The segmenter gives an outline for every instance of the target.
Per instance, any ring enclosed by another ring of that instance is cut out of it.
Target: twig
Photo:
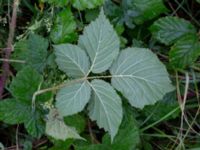
[[[20,1],[21,0],[14,0],[13,5],[13,9],[11,21],[9,25],[9,36],[7,42],[7,48],[5,50],[5,59],[9,59],[11,54],[12,49],[12,45],[15,31],[16,26],[17,12]],[[0,98],[2,98],[2,95],[4,91],[4,87],[6,83],[6,81],[9,75],[9,62],[5,61],[4,60],[2,67],[3,72],[1,77],[0,80]]]

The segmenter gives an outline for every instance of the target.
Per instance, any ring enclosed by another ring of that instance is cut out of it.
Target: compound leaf
[[[175,17],[169,16],[167,17],[161,18],[154,22],[154,23],[150,28],[150,30],[153,35],[153,37],[162,43],[169,45],[175,42],[179,39],[185,35],[189,34],[190,33],[195,33],[196,31],[195,27],[189,22],[183,19]]]
[[[200,55],[200,43],[198,41],[198,36],[194,34],[188,34],[179,40],[172,46],[169,54],[170,58],[170,62],[172,66],[176,69],[184,69],[184,68],[189,66],[193,64],[197,59]]]
[[[118,58],[114,63],[110,70],[111,73],[113,77],[112,78],[112,85],[126,97],[129,101],[131,105],[139,108],[143,108],[144,106],[149,104],[153,104],[157,101],[162,99],[165,94],[173,90],[173,87],[169,79],[167,71],[165,67],[159,60],[150,50],[141,48],[127,48],[121,52]]]
[[[67,44],[62,44],[54,46],[55,49],[56,61],[59,67],[59,69],[63,71],[68,75],[75,78],[76,77],[82,77],[86,76],[87,73],[89,69],[89,59],[84,50],[75,45]]]
[[[67,116],[78,113],[78,112],[82,111],[85,106],[88,102],[90,98],[91,93],[91,89],[87,82],[88,81],[84,81],[84,82],[71,85],[72,86],[67,86],[63,88],[57,93],[56,100],[56,106],[61,116]]]
[[[102,80],[96,80],[96,79],[92,81],[90,85],[92,89],[92,98],[91,102],[89,106],[89,115],[92,120],[96,120],[99,127],[102,128],[102,127],[107,131],[108,131],[111,136],[111,140],[113,140],[115,135],[116,135],[122,119],[122,106],[120,97],[118,95],[114,89],[109,84]]]
[[[91,66],[90,70],[94,73],[100,73],[107,70],[111,65],[113,61],[117,56],[119,52],[119,40],[117,35],[112,26],[108,20],[105,16],[103,10],[102,10],[98,18],[88,26],[84,29],[83,35],[79,37],[79,46],[83,49],[87,51],[91,61]]]

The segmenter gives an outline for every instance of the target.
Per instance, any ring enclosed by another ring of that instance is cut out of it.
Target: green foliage
[[[62,11],[57,14],[52,28],[50,36],[52,40],[55,44],[65,43],[67,42],[71,42],[75,40],[77,35],[76,36],[76,32],[74,32],[76,28],[76,22],[74,20],[73,14],[69,8],[66,9]]]
[[[91,93],[91,89],[86,80],[85,82],[79,83],[69,86],[63,88],[57,93],[56,100],[56,107],[57,107],[59,112],[62,116],[66,116],[78,113],[78,112],[82,111],[85,106],[88,102],[90,98]]]
[[[92,9],[103,4],[104,2],[104,0],[89,0],[91,1],[85,0],[72,0],[72,5],[76,8],[80,10],[88,9]]]
[[[17,64],[19,65],[14,64],[14,67],[18,70],[22,69],[25,65],[26,64],[27,64],[39,72],[43,72],[43,71],[46,66],[46,61],[48,53],[47,51],[48,45],[48,40],[36,34],[30,34],[28,40],[23,40],[18,42],[15,46],[15,50],[13,55],[13,59],[21,60],[25,62],[22,64]]]
[[[79,46],[68,44],[61,44],[63,45],[58,45],[54,46],[55,49],[56,61],[58,65],[60,70],[64,71],[68,76],[73,77],[84,77],[87,73],[89,70],[89,65],[90,65],[88,56],[86,55],[85,51],[78,47]]]
[[[120,6],[117,5],[111,1],[107,0],[105,3],[105,11],[107,15],[111,18],[111,20],[117,24],[121,24],[125,23],[129,28],[133,28],[137,25],[135,24],[140,24],[144,23],[144,22],[152,19],[167,11],[167,9],[163,3],[163,1],[161,0],[150,0],[152,1],[146,0],[122,0],[122,2]]]
[[[90,69],[87,74],[88,74],[92,71],[94,73],[100,73],[107,70],[111,65],[113,61],[117,56],[119,52],[119,40],[117,35],[112,26],[106,18],[103,12],[102,10],[98,18],[84,29],[83,35],[80,36],[78,44],[81,48],[87,52],[89,56],[91,61],[91,65]]]
[[[59,116],[58,112],[54,109],[50,110],[50,111],[48,115],[48,119],[46,123],[46,134],[55,138],[59,140],[65,140],[69,138],[80,139],[82,139],[78,134],[76,130],[72,127],[70,127],[65,124],[63,118]]]
[[[26,58],[26,62],[35,69],[39,71],[40,72],[42,72],[44,69],[46,65],[47,52],[48,44],[48,40],[40,36],[35,34],[31,34],[29,37],[28,42],[27,40],[28,44],[28,49],[27,53],[28,57]]]
[[[12,12],[13,1],[0,0],[0,49],[1,53],[0,64],[7,62],[11,64],[0,104],[0,128],[1,142],[8,150],[16,144],[21,149],[37,149],[64,150],[68,149],[83,150],[113,150],[190,149],[199,147],[199,136],[197,136],[199,119],[198,113],[199,83],[200,79],[199,70],[200,43],[198,30],[200,26],[199,19],[200,15],[198,0],[191,1],[137,0],[42,0],[35,1],[27,0],[21,0],[17,14],[17,21],[11,57],[4,59],[9,28],[9,13]],[[179,107],[184,105],[184,116]],[[0,71],[0,77],[4,72],[4,68]],[[173,84],[178,88],[176,92]]]
[[[43,80],[41,75],[34,70],[33,68],[29,67],[25,67],[25,68],[18,72],[18,73],[14,79],[12,81],[10,86],[10,90],[13,96],[17,99],[22,102],[25,102],[30,104],[32,99],[33,94],[38,88],[42,81]]]
[[[81,111],[89,101],[89,117],[93,120],[97,121],[98,126],[108,131],[111,136],[111,142],[117,133],[119,127],[122,119],[122,109],[121,100],[113,88],[114,87],[123,94],[128,99],[132,106],[143,108],[145,105],[152,104],[161,99],[166,93],[172,91],[173,87],[168,77],[168,74],[164,66],[153,53],[147,49],[131,48],[122,51],[110,70],[112,76],[103,76],[102,78],[112,78],[112,83],[113,87],[104,81],[95,78],[99,78],[101,77],[88,77],[90,72],[97,73],[101,73],[109,68],[113,61],[117,57],[119,50],[119,43],[117,35],[107,19],[105,17],[103,10],[101,10],[99,17],[84,29],[83,35],[80,36],[78,46],[68,44],[64,44],[53,46],[55,47],[56,61],[60,69],[70,76],[75,78],[80,77],[85,77],[74,81],[81,82],[63,88],[57,93],[56,102],[56,106],[59,113],[63,116],[71,115]],[[85,52],[89,55],[91,63],[89,68],[89,61]],[[94,79],[90,84],[87,79]],[[90,98],[90,90],[92,89],[91,101]],[[78,48],[79,45],[82,49]]]
[[[176,68],[181,69],[183,69],[189,66],[192,66],[197,59],[200,55],[200,43],[197,35],[193,34],[189,34],[183,37],[179,40],[172,46],[169,54],[170,58],[171,65]]]
[[[113,140],[115,136],[116,135],[122,119],[122,111],[121,100],[120,98],[112,87],[107,83],[101,80],[93,80],[90,85],[93,91],[92,94],[92,102],[90,103],[89,110],[89,115],[92,120],[96,120],[99,127],[103,127],[107,132],[108,130],[111,136],[111,140]]]
[[[160,41],[160,42],[165,44],[168,45],[172,44],[185,35],[192,33],[195,33],[196,31],[195,27],[189,22],[183,19],[175,17],[164,17],[159,19],[150,27],[150,31],[152,32],[154,38]]]
[[[124,117],[126,118],[124,119],[118,133],[115,138],[112,144],[109,143],[111,143],[108,136],[106,134],[103,138],[103,144],[107,145],[110,149],[117,150],[129,150],[136,149],[137,146],[140,142],[140,136],[139,129],[137,125],[137,123],[133,117],[129,114],[129,115]]]
[[[111,73],[113,77],[112,80],[112,85],[126,97],[131,105],[139,108],[143,108],[145,105],[152,104],[161,99],[162,99],[165,94],[173,90],[173,86],[171,84],[165,67],[151,51],[147,49],[137,48],[127,48],[121,52],[118,58],[114,63],[110,70]]]
[[[27,106],[27,104],[22,103],[14,99],[6,99],[0,102],[0,120],[2,120],[7,123],[10,124],[16,124],[23,123],[26,119],[30,117],[30,114],[29,114],[31,110],[31,108]]]

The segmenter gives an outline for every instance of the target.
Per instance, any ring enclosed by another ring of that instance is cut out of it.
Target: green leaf
[[[60,116],[59,116],[58,112],[54,109],[52,109],[49,114],[48,117],[48,119],[46,123],[46,134],[54,138],[59,140],[63,140],[63,141],[70,138],[77,139],[84,139],[80,137],[75,129],[66,125],[64,122],[62,117]]]
[[[32,110],[31,106],[24,103],[15,99],[7,99],[0,102],[0,120],[1,120],[6,123],[11,124],[17,124],[24,123],[26,130],[27,128],[28,133],[34,137],[38,137],[39,138],[44,132],[44,124],[41,118],[41,116],[39,112],[37,111],[33,113]]]
[[[87,73],[89,69],[89,59],[84,50],[75,45],[67,44],[60,44],[62,45],[58,45],[54,46],[55,49],[56,61],[59,67],[59,69],[63,71],[68,75],[72,77],[82,77],[86,76]]]
[[[111,142],[108,135],[106,134],[103,138],[103,144],[108,146],[110,149],[115,150],[135,150],[137,145],[140,143],[140,135],[139,128],[138,128],[136,120],[134,119],[132,114],[125,117],[124,117],[123,121],[118,132],[118,133],[114,139],[114,140],[111,145]]]
[[[83,115],[75,114],[77,115],[68,116],[64,118],[64,121],[67,125],[72,126],[76,128],[78,133],[80,133],[84,131],[86,126],[86,119]]]
[[[72,3],[73,7],[74,7],[80,10],[88,9],[92,9],[103,4],[104,2],[104,0],[88,0],[90,1],[86,0],[72,0]]]
[[[56,100],[56,106],[58,110],[60,115],[63,116],[67,116],[75,114],[83,110],[85,106],[88,102],[90,98],[91,93],[91,89],[87,82],[89,81],[83,81],[85,82],[75,84],[73,85],[67,86],[63,88],[57,93]]]
[[[84,29],[83,35],[79,37],[79,46],[83,49],[87,51],[91,61],[91,66],[90,70],[94,73],[100,73],[107,70],[111,65],[113,61],[117,56],[119,52],[119,39],[117,35],[112,26],[106,18],[102,9],[99,16],[97,19]]]
[[[200,55],[200,45],[199,40],[197,35],[192,34],[188,34],[179,40],[172,46],[169,54],[170,60],[170,64],[176,69],[183,69],[187,67],[190,67],[197,59]]]
[[[102,80],[93,80],[90,85],[92,89],[92,98],[91,102],[89,106],[89,115],[92,120],[96,120],[99,127],[102,128],[102,127],[107,131],[108,131],[111,136],[111,140],[113,141],[115,135],[117,134],[118,130],[119,127],[122,120],[122,106],[120,97],[118,95],[114,89],[109,84]]]
[[[195,0],[199,3],[200,3],[200,0]]]
[[[0,120],[6,123],[11,124],[18,124],[23,123],[25,119],[30,118],[29,112],[31,111],[31,107],[30,107],[26,104],[20,102],[15,99],[4,99],[6,100],[1,100],[0,103]]]
[[[157,17],[161,14],[167,11],[167,9],[164,4],[162,0],[122,0],[121,4],[120,6],[109,0],[107,0],[105,3],[104,7],[105,9],[106,15],[108,15],[111,20],[114,24],[121,24],[121,26],[124,22],[128,27],[132,29],[133,28],[137,25],[134,24],[141,24],[147,21]]]
[[[113,77],[112,78],[112,85],[119,91],[127,98],[131,105],[139,108],[143,108],[144,106],[149,104],[153,104],[157,101],[162,99],[165,94],[173,90],[174,89],[169,79],[167,71],[165,67],[159,60],[151,51],[147,49],[137,48],[127,48],[121,52],[118,58],[114,63],[110,70],[111,73]]]
[[[31,34],[28,39],[28,49],[26,61],[28,65],[32,66],[32,67],[40,72],[42,72],[44,69],[46,65],[47,53],[48,55],[47,51],[48,45],[48,40],[40,36],[35,34]]]
[[[14,52],[13,52],[11,57],[12,57],[13,60],[20,60],[25,61],[27,60],[28,44],[27,40],[21,40],[23,41],[16,42],[14,46]],[[22,69],[25,65],[26,64],[18,63],[14,63],[16,62],[10,64],[18,71]]]
[[[172,44],[182,37],[190,33],[196,33],[196,30],[194,26],[189,22],[183,19],[175,17],[169,16],[167,17],[161,18],[154,22],[154,23],[150,28],[151,34],[152,32],[153,37],[162,43],[168,45]]]
[[[10,86],[10,90],[13,96],[19,100],[24,102],[31,103],[32,96],[35,91],[37,91],[38,87],[42,81],[43,80],[41,75],[36,71],[32,68],[28,66],[18,72],[16,76],[12,81]]]
[[[73,15],[70,9],[68,8],[64,10],[56,15],[56,18],[53,26],[51,32],[50,36],[52,40],[55,44],[65,43],[67,42],[71,42],[75,40],[77,36],[77,34],[75,32],[76,27],[76,23],[74,19]]]
[[[141,24],[148,20],[150,20],[154,18],[167,11],[167,9],[164,4],[163,1],[164,0],[137,0],[131,1],[133,0],[127,0],[128,2],[132,4],[132,8],[133,12],[132,11],[133,15],[135,10],[135,14],[134,19],[133,19],[136,24]]]
[[[25,122],[24,123],[25,127],[28,132],[28,133],[34,137],[38,138],[38,139],[44,134],[45,130],[45,125],[42,119],[41,113],[38,111],[33,112],[32,110],[29,112],[30,116],[31,117],[26,118]]]
[[[53,147],[49,148],[49,150],[67,150],[71,148],[69,147],[73,144],[73,140],[71,139],[69,139],[64,141],[60,140],[54,140],[53,145],[54,143]]]

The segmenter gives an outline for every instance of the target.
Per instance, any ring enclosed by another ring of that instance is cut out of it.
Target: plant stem
[[[40,90],[36,91],[33,95],[32,100],[32,108],[34,112],[35,108],[35,103],[37,95],[40,95],[44,93],[57,90],[63,87],[68,86],[72,84],[77,83],[88,80],[93,79],[103,79],[110,78],[123,77],[120,75],[109,75],[107,76],[99,76],[85,77],[72,80],[66,83],[62,83],[53,87]]]
[[[15,31],[16,26],[17,12],[20,1],[21,0],[14,0],[13,5],[13,9],[11,21],[9,25],[9,36],[7,42],[7,48],[5,50],[5,59],[9,59],[11,54],[12,49],[12,45]],[[1,77],[0,80],[0,98],[1,100],[4,90],[4,88],[6,83],[7,77],[8,79],[10,69],[9,68],[9,62],[5,61],[4,60],[2,67],[3,72]]]

